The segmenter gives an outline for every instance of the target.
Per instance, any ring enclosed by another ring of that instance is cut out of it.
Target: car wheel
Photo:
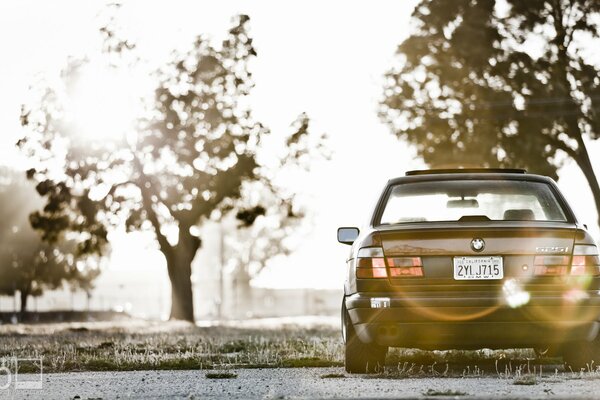
[[[345,306],[343,303],[342,308],[342,332],[345,343],[345,368],[348,373],[371,373],[383,371],[383,369],[388,348],[380,345],[363,343],[359,338],[356,333]]]
[[[600,366],[600,335],[592,341],[579,341],[570,343],[563,348],[563,358],[566,370],[572,370],[577,372],[583,369],[595,370],[597,366]]]

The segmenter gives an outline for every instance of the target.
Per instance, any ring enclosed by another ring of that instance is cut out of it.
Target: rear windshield
[[[528,220],[543,221],[567,221],[566,216],[549,185],[541,182],[506,180],[459,180],[449,181],[439,181],[408,183],[399,184],[393,187],[386,201],[380,224],[391,224],[440,221],[466,221],[491,220],[524,221]]]

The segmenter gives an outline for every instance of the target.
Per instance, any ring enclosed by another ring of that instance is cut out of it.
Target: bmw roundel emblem
[[[473,251],[477,252],[481,252],[485,247],[485,243],[483,239],[479,238],[474,238],[471,242],[471,247]]]

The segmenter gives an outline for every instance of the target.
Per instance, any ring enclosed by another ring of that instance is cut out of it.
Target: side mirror
[[[337,233],[337,239],[340,243],[350,245],[352,245],[359,235],[359,229],[354,227],[339,227]]]

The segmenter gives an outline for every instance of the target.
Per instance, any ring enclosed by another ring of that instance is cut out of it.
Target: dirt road
[[[0,399],[109,399],[118,398],[155,399],[169,398],[190,399],[219,398],[263,399],[328,398],[487,398],[502,399],[513,398],[540,399],[567,398],[598,399],[600,391],[600,377],[594,373],[579,375],[570,373],[548,374],[525,377],[501,377],[492,375],[445,378],[386,378],[345,374],[341,368],[290,368],[286,369],[245,369],[227,372],[234,376],[227,378],[221,377],[213,378],[207,377],[207,373],[214,373],[219,371],[150,371],[128,372],[94,372],[45,374],[42,379],[43,390],[14,390],[14,378],[10,389],[0,391]],[[35,380],[36,376],[26,375],[18,379]]]

